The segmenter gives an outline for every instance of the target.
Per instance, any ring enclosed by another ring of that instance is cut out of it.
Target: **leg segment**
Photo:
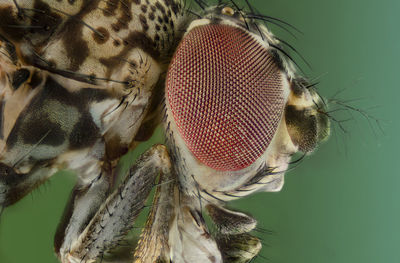
[[[151,211],[135,252],[135,263],[171,262],[178,263],[190,263],[194,262],[213,263],[222,263],[222,256],[216,242],[210,233],[202,216],[201,210],[202,210],[201,204],[198,199],[188,196],[179,189],[179,183],[175,180],[176,176],[169,175],[163,177],[155,197],[152,211]]]
[[[63,263],[86,262],[93,262],[105,252],[113,248],[132,227],[134,221],[144,207],[146,199],[154,185],[155,179],[159,173],[164,174],[168,174],[170,169],[170,164],[168,154],[165,147],[161,145],[156,145],[146,152],[129,171],[128,175],[122,184],[107,199],[103,199],[104,191],[106,183],[100,175],[98,181],[94,182],[82,196],[76,193],[73,203],[72,215],[69,219],[69,223],[63,236],[60,229],[56,238],[56,247],[60,247],[58,254]],[[90,218],[91,214],[80,210],[86,207],[84,203],[92,203],[93,199],[99,201],[100,206],[94,216]],[[98,192],[93,189],[97,187],[104,189]],[[86,216],[78,216],[83,212]],[[62,244],[57,244],[60,240]]]

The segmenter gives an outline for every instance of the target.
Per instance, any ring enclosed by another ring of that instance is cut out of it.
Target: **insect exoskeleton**
[[[324,112],[324,105],[316,92],[309,88],[307,82],[297,74],[292,62],[288,59],[280,43],[266,27],[247,17],[243,11],[236,11],[228,6],[220,6],[207,10],[202,18],[193,21],[189,26],[170,64],[166,80],[166,112],[165,127],[169,146],[178,171],[181,185],[186,192],[207,202],[216,203],[241,197],[257,191],[279,191],[283,184],[283,176],[288,167],[291,156],[298,151],[311,152],[321,140],[329,134],[329,121]]]
[[[59,169],[66,168],[76,171],[82,185],[90,184],[100,173],[110,178],[115,176],[114,169],[120,157],[140,141],[148,140],[158,122],[154,112],[161,99],[163,84],[163,75],[166,70],[171,53],[180,37],[181,28],[186,22],[182,3],[178,1],[147,1],[145,5],[138,1],[102,1],[8,0],[0,2],[0,72],[1,76],[0,97],[1,102],[0,113],[0,189],[0,206],[8,206],[21,198]]]
[[[76,172],[78,180],[55,238],[55,249],[61,263],[94,262],[116,246],[130,229],[141,211],[152,188],[158,182],[152,208],[135,251],[134,262],[211,262],[241,263],[250,261],[261,249],[261,241],[249,234],[256,226],[256,220],[243,213],[229,210],[224,207],[225,202],[259,191],[279,191],[283,184],[283,177],[292,155],[299,151],[310,153],[329,133],[329,121],[323,101],[304,78],[300,76],[279,40],[257,19],[266,17],[238,9],[234,2],[206,8],[202,0],[195,1],[204,9],[197,19],[195,12],[185,12],[184,2],[171,0],[95,1],[9,0],[0,2],[0,208],[13,204],[47,179],[58,169],[67,168]],[[119,174],[116,165],[120,157],[140,141],[147,140],[163,116],[167,145],[156,145],[143,154],[129,170],[123,182],[113,190],[114,179]],[[205,209],[218,229],[215,235],[211,235],[201,214]],[[165,110],[160,114],[160,104]]]
[[[149,150],[128,173],[127,179],[113,192],[113,185],[118,174],[116,165],[121,157],[138,143],[149,138],[158,122],[155,110],[162,99],[163,79],[172,53],[176,46],[187,19],[182,2],[170,0],[162,1],[105,1],[7,0],[0,2],[0,210],[16,202],[41,184],[59,169],[69,169],[75,172],[78,179],[66,209],[65,215],[56,233],[55,250],[61,262],[92,262],[117,245],[119,241],[132,226],[155,182],[155,177],[169,164],[165,147],[158,145]]]

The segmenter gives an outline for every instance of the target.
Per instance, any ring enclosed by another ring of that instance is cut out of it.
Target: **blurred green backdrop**
[[[347,133],[342,133],[334,123],[336,133],[311,156],[307,157],[297,168],[287,174],[284,189],[279,193],[261,193],[235,203],[231,205],[252,214],[259,220],[260,227],[274,231],[272,235],[257,233],[263,240],[265,246],[256,262],[299,263],[355,263],[400,262],[400,223],[400,179],[397,164],[400,131],[398,108],[400,96],[399,77],[400,48],[399,20],[400,0],[338,0],[334,1],[320,0],[264,0],[254,1],[250,0],[261,13],[283,19],[299,28],[305,34],[297,34],[297,39],[272,26],[273,31],[294,45],[312,66],[312,70],[306,70],[307,74],[318,79],[320,93],[329,98],[339,91],[344,90],[339,96],[342,100],[363,99],[349,103],[367,111],[381,120],[383,134],[371,120],[372,126],[360,114],[352,113],[354,119],[344,123]],[[56,263],[52,245],[54,233],[74,181],[73,176],[57,174],[46,184],[15,205],[5,210],[0,222],[0,263],[23,263],[27,262]],[[132,159],[152,143],[141,147],[132,154]],[[162,141],[159,133],[155,140]],[[339,114],[339,119],[347,118]]]

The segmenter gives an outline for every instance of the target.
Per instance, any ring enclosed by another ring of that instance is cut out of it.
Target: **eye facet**
[[[216,170],[225,171],[236,171],[247,167],[253,163],[265,152],[275,133],[282,116],[285,104],[284,76],[271,53],[249,33],[237,27],[226,25],[209,24],[193,28],[184,38],[177,49],[168,71],[166,82],[166,92],[167,100],[179,133],[191,153],[203,164]]]

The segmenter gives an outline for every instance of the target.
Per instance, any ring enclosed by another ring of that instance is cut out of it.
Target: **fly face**
[[[303,77],[299,75],[277,38],[264,26],[254,20],[258,15],[245,13],[225,4],[206,9],[201,17],[194,19],[180,1],[60,1],[45,0],[41,1],[11,0],[0,4],[0,64],[0,208],[13,204],[62,167],[76,171],[78,180],[55,238],[55,250],[62,263],[94,262],[116,246],[131,228],[155,183],[158,185],[149,216],[134,255],[135,262],[224,262],[237,263],[250,261],[261,250],[261,241],[249,234],[256,227],[257,221],[244,213],[229,210],[223,207],[224,202],[260,191],[277,191],[281,189],[291,156],[298,151],[311,152],[329,133],[329,123],[323,101]],[[168,148],[162,145],[154,145],[130,168],[124,181],[113,191],[114,180],[119,172],[116,167],[119,158],[139,141],[147,139],[162,116],[157,112],[164,95],[164,124]],[[203,209],[207,211],[218,230],[215,236],[209,233],[202,215]]]
[[[198,196],[212,203],[231,200],[258,191],[279,191],[283,184],[283,176],[288,167],[291,156],[298,151],[306,153],[311,152],[329,133],[329,121],[325,113],[323,102],[305,79],[298,75],[291,61],[286,58],[281,44],[267,28],[253,20],[246,18],[247,15],[228,6],[223,6],[208,10],[203,18],[192,22],[178,47],[169,67],[166,82],[166,128],[168,143],[176,163],[182,187],[193,196]]]

